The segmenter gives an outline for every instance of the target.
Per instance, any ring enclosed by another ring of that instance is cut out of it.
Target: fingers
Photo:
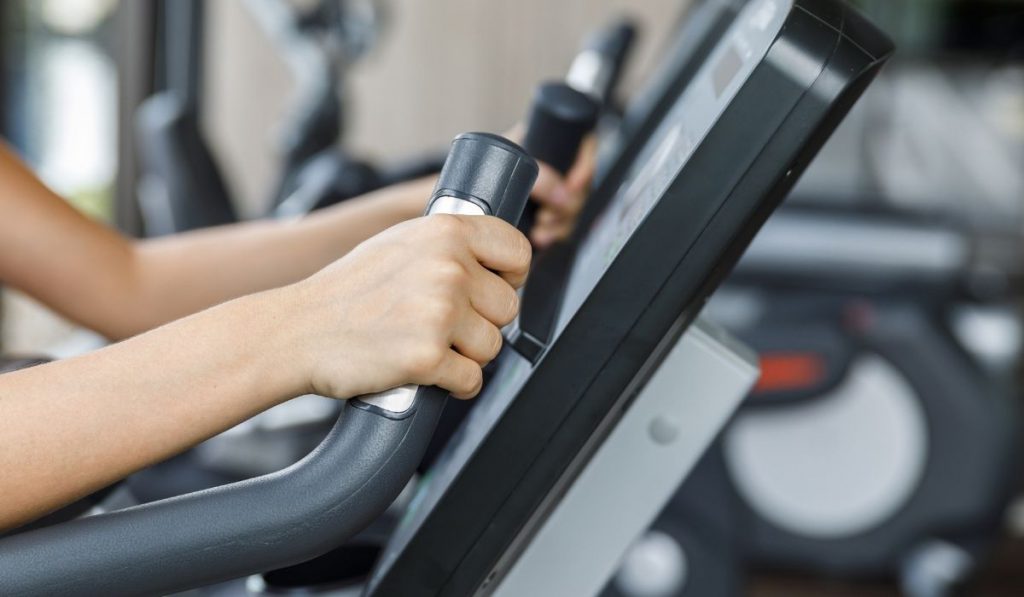
[[[582,206],[585,194],[583,190],[576,190],[568,186],[567,180],[561,176],[553,169],[545,164],[541,164],[537,181],[534,186],[531,197],[545,209],[555,212],[559,216],[567,218],[574,218]]]
[[[566,176],[566,186],[573,192],[584,193],[591,186],[596,168],[598,144],[596,135],[591,134],[586,137],[581,145],[576,161]]]
[[[537,219],[536,224],[531,232],[531,240],[537,249],[544,249],[557,241],[566,239],[572,231],[575,223],[575,219],[569,219],[561,217],[549,209],[544,209],[539,212]]]
[[[529,270],[532,257],[532,248],[527,238],[513,226],[495,217],[465,216],[459,220],[468,226],[465,236],[471,252],[478,263],[484,267],[495,272],[513,286],[518,287],[524,283]]]
[[[568,193],[564,183],[563,176],[557,171],[545,163],[538,163],[539,168],[538,175],[531,193],[532,199],[544,205],[556,205],[564,202],[568,200]]]
[[[470,303],[474,311],[495,326],[502,327],[514,320],[518,313],[519,307],[519,298],[512,286],[500,276],[478,265],[471,269]]]
[[[499,353],[503,342],[503,338],[499,328],[476,313],[472,313],[465,317],[455,331],[452,340],[452,346],[461,354],[482,366],[493,360]]]
[[[482,388],[483,376],[480,364],[469,358],[449,349],[436,370],[436,377],[432,383],[450,392],[453,397],[460,399],[468,399],[476,396]]]
[[[522,144],[525,136],[525,126],[523,122],[518,122],[514,125],[503,134],[504,137],[518,144]]]

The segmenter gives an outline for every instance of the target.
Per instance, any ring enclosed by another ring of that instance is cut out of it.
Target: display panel
[[[623,180],[582,244],[568,284],[559,327],[564,327],[657,201],[661,199],[700,143],[712,128],[773,42],[790,7],[780,5],[782,0],[762,0],[748,4],[738,17],[639,153]],[[722,65],[730,71],[723,82]]]

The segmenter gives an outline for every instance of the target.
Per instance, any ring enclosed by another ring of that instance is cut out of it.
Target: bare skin
[[[410,383],[441,386],[460,399],[476,396],[482,382],[481,367],[495,357],[501,345],[500,327],[514,319],[519,307],[514,289],[524,282],[531,254],[529,241],[510,225],[491,217],[418,216],[434,181],[417,181],[352,200],[294,223],[253,222],[149,241],[133,241],[77,213],[45,187],[7,149],[0,147],[0,264],[0,281],[26,292],[72,320],[122,342],[76,358],[0,376],[0,529],[16,527],[192,446],[268,408],[309,392],[342,399]],[[534,194],[542,203],[542,223],[531,235],[543,245],[567,234],[584,195],[544,166]]]

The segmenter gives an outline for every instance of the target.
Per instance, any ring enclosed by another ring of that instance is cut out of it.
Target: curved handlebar
[[[346,407],[341,418],[321,445],[303,460],[283,471],[254,479],[110,513],[85,518],[15,536],[0,542],[0,595],[145,595],[170,593],[299,563],[325,553],[375,520],[398,495],[421,459],[443,406],[441,398],[421,401],[403,419],[388,418],[360,408]]]

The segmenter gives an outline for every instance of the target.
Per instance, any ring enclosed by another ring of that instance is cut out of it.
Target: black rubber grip
[[[599,102],[608,103],[612,101],[612,95],[625,69],[626,61],[634,45],[637,34],[637,28],[634,22],[628,19],[621,19],[600,30],[587,40],[585,47],[599,54],[604,62],[608,72],[601,88],[596,90]]]
[[[552,167],[561,174],[567,173],[575,160],[583,140],[595,127],[600,107],[595,99],[570,87],[564,82],[548,82],[538,87],[529,113],[523,147],[534,158]],[[520,229],[528,234],[535,222],[538,205],[532,201],[527,204],[520,222]]]
[[[528,197],[537,178],[538,168],[536,162],[525,149],[502,137],[488,133],[473,132],[460,135],[453,140],[448,159],[443,166],[427,209],[427,213],[436,199],[445,196],[453,196],[473,202],[480,206],[486,213],[514,223],[521,217],[525,202],[518,200],[522,197]]]
[[[0,595],[142,595],[165,594],[301,563],[340,545],[379,517],[401,492],[423,458],[448,393],[435,387],[420,387],[409,409],[395,414],[355,400],[349,400],[333,430],[314,452],[288,469],[246,481],[14,535],[0,541]],[[472,134],[456,137],[433,198],[446,196],[464,197],[489,207],[484,211],[500,215],[514,223],[527,200],[537,174],[537,164],[518,146],[493,135]]]

